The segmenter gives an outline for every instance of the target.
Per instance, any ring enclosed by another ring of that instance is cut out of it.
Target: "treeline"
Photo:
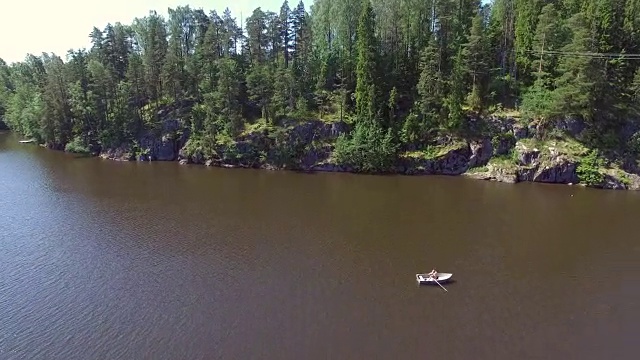
[[[353,135],[338,142],[337,155],[343,160],[364,163],[371,168],[383,167],[400,145],[425,140],[434,130],[454,133],[469,130],[469,113],[487,113],[503,108],[518,108],[526,119],[543,122],[564,116],[578,116],[586,121],[593,144],[613,145],[617,132],[639,113],[640,75],[638,71],[640,47],[640,0],[496,0],[484,5],[478,0],[315,0],[308,13],[302,2],[293,7],[285,0],[278,13],[258,8],[241,25],[227,9],[222,14],[184,7],[169,10],[167,20],[155,12],[128,25],[118,23],[91,31],[92,48],[68,51],[64,60],[56,54],[29,55],[23,62],[10,65],[0,62],[0,115],[12,129],[52,145],[108,146],[135,141],[139,133],[154,127],[166,106],[191,106],[188,119],[193,138],[213,140],[221,136],[235,137],[243,130],[246,123],[260,118],[275,124],[280,118],[335,115],[355,122]]]

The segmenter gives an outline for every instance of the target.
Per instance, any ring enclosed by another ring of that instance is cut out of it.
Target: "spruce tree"
[[[440,119],[443,105],[445,81],[440,70],[440,66],[441,60],[437,42],[433,36],[428,45],[422,52],[420,64],[420,77],[417,86],[418,98],[416,104],[425,121],[429,125],[435,125]]]
[[[378,81],[377,70],[378,53],[377,44],[375,36],[375,20],[372,6],[368,0],[365,0],[363,8],[358,25],[357,36],[357,43],[356,88],[355,96],[356,100],[356,114],[360,122],[361,121],[373,120],[377,114],[376,110],[378,97],[376,82]]]
[[[586,56],[565,56],[560,61],[558,68],[560,75],[555,81],[555,89],[553,93],[553,101],[550,115],[577,115],[588,119],[592,119],[595,97],[594,90],[599,74],[596,64],[597,60]],[[590,51],[591,37],[585,15],[581,13],[577,13],[568,20],[568,26],[571,32],[571,42],[562,49],[565,53],[584,53]]]

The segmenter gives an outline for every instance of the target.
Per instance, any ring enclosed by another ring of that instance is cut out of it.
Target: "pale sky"
[[[131,24],[134,18],[146,16],[150,10],[155,10],[166,18],[168,8],[187,5],[195,9],[202,8],[207,14],[212,10],[216,10],[221,16],[224,9],[228,6],[239,25],[241,12],[244,19],[250,15],[256,7],[278,12],[284,0],[101,0],[0,0],[0,57],[8,63],[23,61],[28,53],[38,56],[45,52],[49,53],[53,52],[65,59],[68,50],[90,46],[89,36],[94,26],[102,30],[109,22],[116,23]],[[298,4],[298,0],[288,0],[291,8]],[[313,1],[306,0],[305,5],[308,10]]]

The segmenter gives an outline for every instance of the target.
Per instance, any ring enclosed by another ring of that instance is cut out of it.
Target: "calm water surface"
[[[0,136],[0,359],[638,359],[640,327],[640,194],[537,184],[510,185],[444,177],[379,177],[342,174],[304,174],[182,166],[175,163],[123,163],[74,156],[17,143],[17,138],[4,134]],[[454,273],[455,282],[442,288],[416,285],[414,274],[435,268]]]

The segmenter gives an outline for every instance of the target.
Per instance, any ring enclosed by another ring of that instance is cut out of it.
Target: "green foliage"
[[[539,78],[529,90],[524,94],[522,104],[522,111],[524,116],[531,118],[547,118],[552,115],[553,92],[544,85],[544,80]]]
[[[340,164],[353,167],[356,171],[368,173],[389,171],[396,158],[398,147],[393,137],[391,130],[385,132],[382,127],[376,124],[369,124],[358,122],[355,127],[351,136],[341,135],[337,140],[334,155],[336,161]]]
[[[216,143],[215,139],[208,135],[197,134],[193,134],[189,139],[183,148],[184,152],[187,157],[192,157],[201,156],[205,159],[212,159],[216,154],[215,150],[216,148]]]
[[[561,59],[558,68],[562,75],[555,80],[555,88],[551,105],[551,114],[564,115],[574,115],[586,118],[590,118],[594,115],[593,111],[595,86],[598,79],[598,74],[595,60],[588,57],[573,56],[568,56]],[[568,24],[572,32],[572,41],[562,49],[567,52],[581,53],[590,51],[591,35],[587,26],[588,25],[583,14],[579,13],[568,19]]]
[[[500,133],[495,135],[494,135],[491,140],[492,146],[494,150],[494,152],[503,144],[508,144],[511,145],[507,147],[513,147],[516,143],[516,139],[514,135],[510,133]]]
[[[632,182],[628,174],[624,172],[619,170],[617,175],[618,180],[624,185],[628,187],[632,185]]]
[[[635,132],[628,141],[627,143],[627,147],[631,152],[633,154],[636,156],[640,156],[640,132]]]
[[[232,138],[228,136],[221,134],[216,139],[216,148],[220,148],[223,150],[218,154],[224,162],[231,163],[235,163],[243,157],[238,150],[237,142]]]
[[[271,103],[274,92],[273,85],[273,79],[270,70],[267,66],[254,65],[247,75],[247,84],[249,96],[249,99],[254,102],[261,111],[261,117],[268,120],[272,119],[272,105]],[[282,105],[280,99],[278,99],[278,105]]]
[[[421,140],[424,140],[427,135],[428,129],[426,125],[420,118],[417,114],[411,113],[405,118],[400,135],[400,139],[402,143],[409,144],[415,143]]]
[[[43,140],[41,122],[44,112],[44,105],[40,93],[35,89],[27,84],[20,84],[17,88],[15,94],[11,96],[8,105],[7,113],[5,115],[6,124],[11,128],[27,138],[32,138],[41,141]]]
[[[462,55],[462,49],[459,49],[458,53],[455,59],[454,67],[450,85],[451,91],[449,96],[445,101],[448,111],[448,120],[446,127],[450,130],[458,130],[463,126],[464,118],[464,113],[462,107],[464,100],[464,85],[463,74],[466,70],[463,63]]]
[[[312,116],[309,107],[308,100],[303,97],[299,97],[301,98],[298,98],[295,105],[295,109],[292,113],[292,115],[298,118],[308,118]]]
[[[398,95],[397,88],[393,87],[389,95],[388,103],[387,108],[388,106],[388,113],[389,125],[393,125],[395,123],[397,110]]]
[[[314,145],[313,143],[309,144],[302,143],[298,138],[288,136],[287,132],[282,129],[278,129],[270,132],[270,136],[274,141],[274,146],[270,149],[271,151],[269,160],[275,165],[279,167],[292,168],[296,168],[298,167],[301,154],[306,150],[310,150]]]
[[[530,76],[537,79],[544,77],[548,77],[552,79],[558,77],[558,56],[555,52],[559,51],[567,43],[571,36],[570,29],[565,26],[564,21],[560,16],[555,5],[552,3],[546,5],[542,8],[538,17],[538,21],[533,38],[532,46],[536,56],[530,60],[531,63]]]
[[[220,59],[217,64],[219,71],[217,89],[210,96],[211,101],[208,109],[210,121],[209,122],[208,130],[216,132],[210,129],[214,128],[212,122],[218,122],[223,124],[223,128],[226,133],[232,136],[236,135],[242,130],[243,124],[243,120],[241,116],[240,94],[239,71],[237,62],[232,59]]]
[[[445,83],[440,70],[440,57],[438,51],[438,46],[436,40],[432,38],[428,46],[422,51],[420,63],[420,77],[417,85],[418,97],[417,104],[422,114],[426,117],[437,120],[441,111],[443,105],[444,93],[444,87]]]
[[[466,102],[473,111],[481,111],[485,101],[485,90],[487,74],[486,69],[489,61],[488,56],[488,44],[485,38],[486,30],[484,26],[484,15],[481,10],[477,12],[473,19],[471,28],[467,43],[463,47],[463,53],[461,54],[464,58],[466,67],[471,77],[471,91],[467,96]]]
[[[358,55],[357,59],[356,82],[357,83],[355,95],[356,103],[356,113],[361,121],[372,120],[377,114],[378,87],[375,85],[378,79],[377,70],[378,52],[375,34],[375,16],[371,4],[369,0],[365,0],[364,5],[358,25],[357,36],[357,49]]]
[[[82,154],[89,154],[90,152],[89,148],[88,147],[80,137],[75,137],[70,142],[66,144],[65,149],[66,153],[67,152]]]
[[[593,150],[588,153],[588,155],[582,158],[576,170],[580,182],[588,186],[596,186],[601,185],[604,181],[605,177],[601,170],[605,165],[603,159],[601,158],[596,150]]]

